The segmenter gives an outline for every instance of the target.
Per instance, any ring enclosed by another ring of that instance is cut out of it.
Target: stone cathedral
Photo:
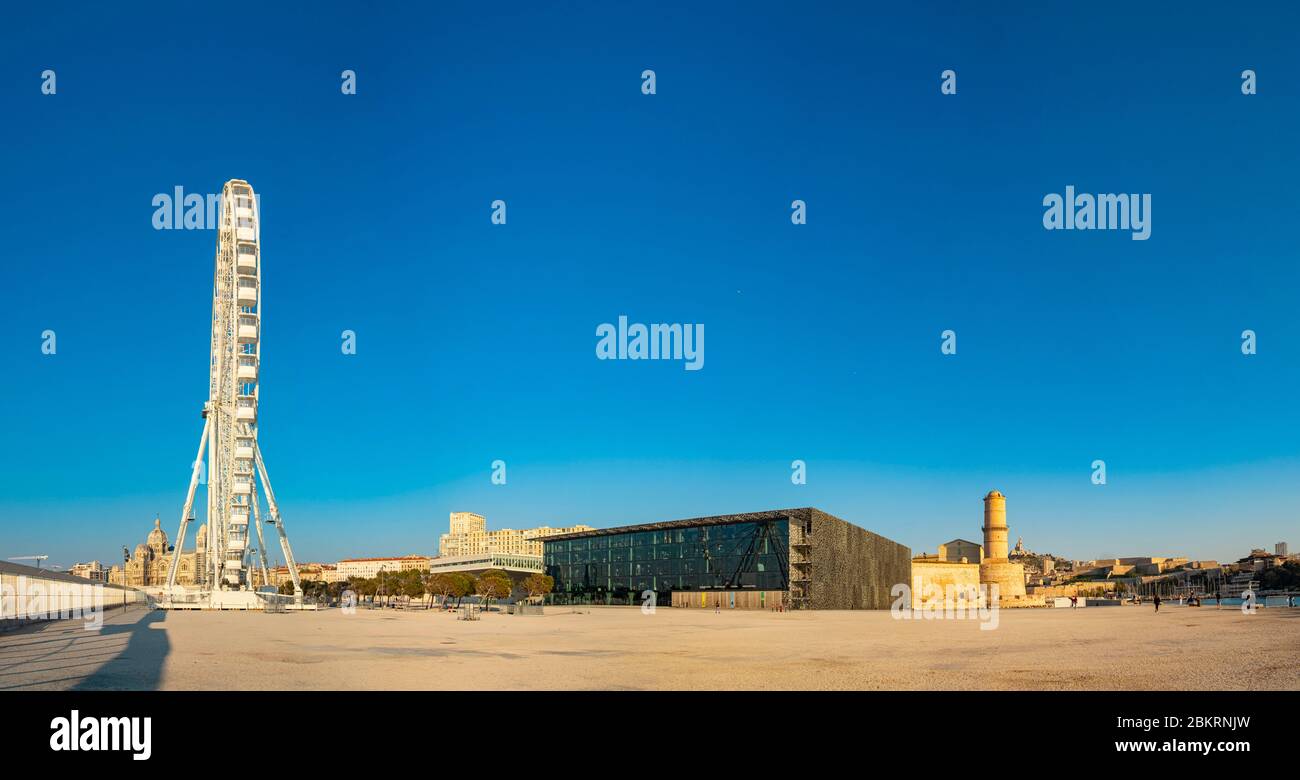
[[[149,533],[144,543],[137,545],[126,565],[114,565],[109,571],[109,583],[137,587],[160,587],[166,584],[173,553],[169,548],[168,537],[161,527],[161,519],[155,518],[154,528]],[[181,553],[176,583],[180,585],[195,585],[195,572],[200,570],[206,557],[206,525],[202,525],[196,533],[196,552]]]

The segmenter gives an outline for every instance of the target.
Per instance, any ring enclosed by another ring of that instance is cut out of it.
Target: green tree
[[[529,595],[530,598],[536,598],[550,593],[554,586],[554,578],[545,574],[535,573],[530,575],[523,581],[522,586]]]
[[[427,581],[426,588],[428,593],[441,597],[440,604],[445,605],[450,597],[454,595],[457,587],[453,573],[437,572],[430,572]]]
[[[431,606],[442,593],[439,573],[429,571],[424,574],[425,591]]]
[[[476,578],[468,573],[458,572],[448,574],[453,579],[454,585],[454,589],[451,594],[457,598],[457,608],[459,608],[463,598],[475,592],[476,586]]]
[[[353,579],[347,584],[347,588],[353,590],[357,595],[359,600],[366,597],[373,599],[377,591],[377,581],[373,578],[358,577]]]
[[[490,571],[479,578],[476,587],[476,592],[484,598],[485,606],[490,606],[492,599],[503,599],[509,597],[512,590],[512,585],[509,578]]]
[[[399,573],[400,592],[404,595],[412,599],[422,599],[425,593],[425,585],[423,573],[415,569],[407,569]]]

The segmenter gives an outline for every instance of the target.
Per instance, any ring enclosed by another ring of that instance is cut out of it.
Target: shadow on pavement
[[[170,650],[170,644],[166,632],[156,625],[165,620],[166,612],[159,610],[149,610],[137,620],[123,623],[105,624],[98,633],[102,636],[117,636],[125,634],[128,638],[126,646],[117,656],[109,660],[75,686],[73,690],[158,690],[163,664]]]

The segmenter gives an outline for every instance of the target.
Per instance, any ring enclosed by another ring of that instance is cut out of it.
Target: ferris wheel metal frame
[[[301,603],[303,593],[299,574],[258,440],[262,313],[260,216],[258,199],[249,182],[235,178],[225,183],[222,192],[213,285],[209,397],[203,408],[204,423],[182,512],[167,581],[168,593],[175,593],[178,566],[189,525],[195,521],[193,515],[196,492],[202,480],[205,451],[207,459],[206,502],[207,553],[201,567],[196,567],[196,585],[209,593],[212,606],[240,603],[234,593],[253,593],[249,526],[257,533],[257,550],[263,585],[269,584],[263,524],[274,525],[293,585],[295,602]],[[260,499],[265,495],[267,514],[261,514]]]

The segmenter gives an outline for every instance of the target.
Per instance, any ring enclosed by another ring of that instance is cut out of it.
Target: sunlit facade
[[[551,536],[591,530],[591,526],[577,525],[571,527],[555,528],[546,526],[522,530],[510,529],[487,530],[485,517],[471,512],[451,512],[449,519],[449,533],[441,535],[439,541],[439,557],[455,557],[469,555],[490,555],[495,554],[540,556],[543,551],[541,539]]]

